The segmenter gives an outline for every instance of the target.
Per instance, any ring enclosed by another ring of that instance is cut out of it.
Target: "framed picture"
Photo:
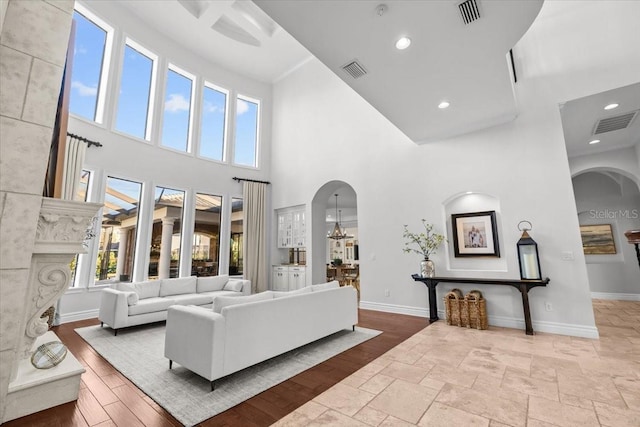
[[[587,255],[616,254],[616,249],[611,224],[601,224],[597,225],[580,225],[580,229],[584,254]]]
[[[489,256],[500,257],[495,211],[485,211],[472,213],[452,214],[452,225],[454,249],[455,257],[466,257]]]

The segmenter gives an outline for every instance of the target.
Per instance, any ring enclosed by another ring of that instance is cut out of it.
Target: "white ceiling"
[[[312,56],[308,51],[250,1],[246,0],[145,0],[143,1],[124,1],[118,2],[142,21],[207,60],[230,70],[263,82],[272,83]]]
[[[561,114],[567,152],[569,157],[598,153],[606,151],[625,148],[640,144],[640,112],[627,128],[594,135],[596,124],[599,120],[621,115],[627,113],[640,110],[640,83],[630,85],[570,101],[561,106]],[[604,110],[604,106],[616,102],[620,106],[612,110]],[[589,142],[598,138],[601,142],[590,146]]]
[[[465,26],[458,9],[459,0],[401,1],[387,1],[387,11],[380,16],[375,8],[383,2],[379,0],[339,1],[255,0],[256,4],[350,86],[416,143],[440,140],[513,120],[518,113],[508,59],[508,53],[534,21],[542,5],[542,0],[518,1],[499,1],[479,0],[481,18]],[[365,68],[367,74],[357,79],[352,78],[341,67],[355,59]],[[399,36],[409,36],[413,42],[408,49],[401,51],[394,47]],[[447,110],[438,109],[438,104],[445,99],[452,104]]]

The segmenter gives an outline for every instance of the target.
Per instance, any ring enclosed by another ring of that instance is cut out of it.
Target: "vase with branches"
[[[423,232],[415,233],[408,230],[408,225],[404,225],[404,230],[403,237],[407,240],[403,249],[404,253],[415,253],[419,254],[424,258],[421,262],[421,275],[424,277],[435,277],[435,268],[432,260],[429,259],[430,255],[435,254],[437,249],[446,239],[444,235],[437,233],[433,231],[434,225],[426,222],[426,219],[421,220],[424,230]]]

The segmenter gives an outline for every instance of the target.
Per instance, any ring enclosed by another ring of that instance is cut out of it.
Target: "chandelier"
[[[333,230],[327,234],[327,238],[337,240],[354,237],[348,235],[345,229],[341,227],[340,223],[340,219],[338,211],[338,194],[335,194],[336,201],[335,202],[336,217],[336,221],[334,225]]]

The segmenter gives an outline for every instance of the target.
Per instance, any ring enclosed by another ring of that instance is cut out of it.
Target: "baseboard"
[[[68,323],[76,321],[97,318],[99,313],[99,309],[92,309],[94,310],[89,310],[74,312],[70,313],[60,314],[60,324]]]
[[[592,299],[614,300],[635,301],[640,301],[640,294],[618,293],[611,293],[591,292]]]
[[[533,331],[595,339],[599,338],[598,330],[595,326],[591,327],[586,326],[543,321],[533,321]],[[429,310],[424,308],[397,305],[364,301],[360,301],[360,308],[378,311],[429,318]],[[493,326],[517,329],[525,330],[525,324],[524,319],[520,319],[502,316],[493,316],[489,315],[488,320],[489,324]],[[445,312],[438,310],[438,317],[442,322],[445,318]]]

